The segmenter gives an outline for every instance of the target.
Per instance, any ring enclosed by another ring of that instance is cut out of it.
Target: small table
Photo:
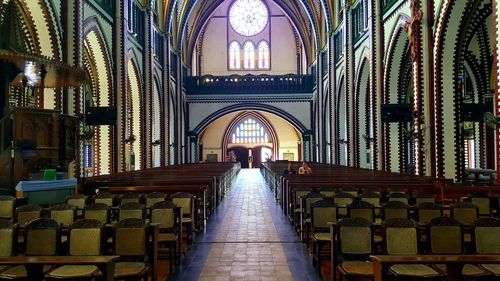
[[[446,264],[447,279],[452,281],[459,280],[464,280],[461,274],[464,264],[500,264],[500,255],[410,255],[406,256],[402,255],[372,255],[369,259],[373,262],[374,274],[374,281],[383,281],[384,268],[396,264]]]
[[[25,265],[27,272],[28,280],[42,280],[44,276],[43,269],[43,265],[94,265],[99,268],[105,280],[114,280],[115,266],[115,262],[119,260],[119,256],[13,256],[11,257],[4,257],[0,258],[0,265]]]

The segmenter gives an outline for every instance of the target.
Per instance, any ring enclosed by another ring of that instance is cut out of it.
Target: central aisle
[[[310,261],[304,248],[286,219],[282,214],[258,169],[242,169],[235,181],[230,192],[221,205],[207,223],[207,231],[199,237],[184,259],[180,271],[169,280],[270,280],[278,281],[293,280],[310,281],[320,280]]]

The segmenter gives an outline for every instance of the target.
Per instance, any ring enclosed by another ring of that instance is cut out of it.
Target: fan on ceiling
[[[495,129],[498,127],[500,127],[500,116],[496,116],[491,112],[485,112],[483,117],[485,125],[491,128]]]

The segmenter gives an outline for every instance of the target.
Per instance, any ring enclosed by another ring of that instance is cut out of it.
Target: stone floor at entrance
[[[199,280],[209,281],[240,280],[285,281],[285,280],[310,281],[322,280],[313,267],[309,254],[278,205],[258,169],[242,169],[234,182],[230,192],[225,198],[214,214],[209,219],[204,233],[198,235],[193,245],[183,259],[179,268],[168,280],[176,281]]]

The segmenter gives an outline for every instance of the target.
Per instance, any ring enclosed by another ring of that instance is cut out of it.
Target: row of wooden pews
[[[81,192],[88,195],[92,195],[99,191],[107,191],[113,194],[123,194],[129,192],[145,193],[160,192],[171,194],[178,192],[187,192],[193,194],[199,202],[197,204],[200,208],[199,212],[202,216],[204,222],[221,201],[227,192],[232,181],[241,167],[239,163],[201,163],[199,164],[189,164],[168,166],[164,167],[118,173],[110,175],[97,176],[84,179],[80,186]]]
[[[454,209],[464,205],[471,210],[473,224],[481,222],[481,219],[498,216],[500,187],[496,186],[468,186],[454,183],[452,180],[379,171],[326,164],[309,163],[313,173],[308,175],[284,174],[289,162],[274,162],[261,165],[261,171],[267,183],[274,193],[276,199],[310,250],[313,258],[313,263],[325,278],[334,280],[341,271],[334,261],[340,259],[339,236],[335,231],[335,226],[356,218],[354,209],[365,208],[368,218],[362,220],[374,229],[375,236],[381,238],[366,255],[373,255],[372,260],[374,267],[366,277],[375,276],[375,280],[384,280],[389,266],[395,264],[445,263],[450,264],[448,272],[450,280],[461,280],[451,276],[456,276],[457,268],[461,269],[464,263],[480,264],[485,263],[500,263],[500,252],[492,251],[490,256],[470,251],[473,241],[469,241],[474,228],[455,217]],[[390,205],[402,205],[409,211],[395,220],[414,226],[419,235],[424,234],[430,225],[418,220],[418,211],[424,206],[419,200],[428,201],[427,206],[431,205],[439,208],[442,220],[458,221],[464,231],[464,255],[428,255],[432,252],[424,241],[419,247],[422,251],[420,255],[385,256],[384,246],[386,242],[381,232],[394,219],[384,220],[384,208]],[[323,213],[334,219],[325,230],[315,229],[314,215],[316,207],[331,210],[331,214]],[[326,254],[332,263],[328,266],[321,264],[321,256],[325,256],[322,245],[330,245],[330,251]],[[345,206],[341,203],[346,193],[352,194]],[[293,162],[294,171],[298,170],[302,163]],[[313,234],[324,234],[326,240],[321,241],[321,236]],[[393,204],[392,200],[405,202]],[[364,198],[365,193],[372,195]],[[322,273],[320,266],[324,269]]]

